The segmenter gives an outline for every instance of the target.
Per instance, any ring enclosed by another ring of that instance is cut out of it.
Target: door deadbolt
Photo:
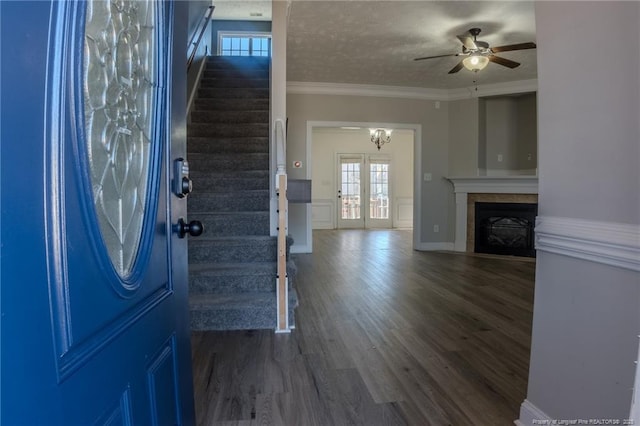
[[[193,188],[192,182],[189,176],[189,166],[188,161],[182,158],[177,158],[174,163],[174,170],[173,191],[177,197],[182,198],[186,197],[188,194],[192,192]]]

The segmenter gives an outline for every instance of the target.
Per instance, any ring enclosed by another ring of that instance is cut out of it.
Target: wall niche
[[[478,176],[537,175],[537,104],[536,93],[519,94],[480,98],[478,102]]]

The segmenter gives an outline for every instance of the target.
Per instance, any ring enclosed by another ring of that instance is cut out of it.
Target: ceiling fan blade
[[[462,69],[463,67],[463,61],[460,61],[457,65],[448,72],[450,74],[456,73]]]
[[[507,51],[522,50],[529,49],[533,49],[537,47],[535,43],[531,42],[525,42],[527,43],[523,43],[508,45],[493,47],[492,46],[491,51],[495,53]]]
[[[418,61],[428,59],[440,58],[445,57],[458,56],[458,54],[445,54],[443,55],[439,55],[426,57],[414,58],[414,61]]]
[[[500,65],[510,68],[514,68],[519,67],[520,63],[507,59],[493,55],[489,55],[488,57],[489,61],[493,62]]]
[[[475,42],[474,39],[473,35],[470,33],[466,33],[468,34],[458,35],[457,37],[462,43],[466,49],[474,51],[479,49]]]

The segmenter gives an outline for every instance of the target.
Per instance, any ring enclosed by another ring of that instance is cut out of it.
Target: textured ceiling
[[[414,61],[415,57],[457,53],[461,45],[456,37],[474,26],[483,30],[478,38],[494,46],[525,42],[536,41],[533,2],[527,1],[356,1],[292,0],[290,9],[287,48],[287,80],[301,82],[343,83],[448,89],[466,87],[475,84],[488,84],[532,79],[536,77],[536,49],[501,53],[498,55],[522,63],[517,69],[511,69],[491,63],[483,70],[476,74],[464,69],[450,76],[448,72],[460,59],[456,57]],[[245,12],[258,3],[270,4],[258,1],[226,0],[215,5],[229,3],[238,10],[245,6]]]
[[[272,14],[271,0],[214,0],[213,3],[215,6],[214,19],[233,20],[247,20],[270,21]]]

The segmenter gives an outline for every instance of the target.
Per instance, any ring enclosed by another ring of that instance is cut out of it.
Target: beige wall
[[[517,109],[517,148],[516,169],[521,170],[532,170],[537,168],[537,147],[538,143],[537,126],[537,94],[527,94],[518,98]]]
[[[418,173],[432,173],[432,182],[422,182],[419,188],[421,201],[421,217],[414,219],[414,226],[421,231],[417,242],[431,248],[444,247],[453,241],[454,224],[450,220],[453,210],[453,196],[451,184],[444,178],[448,173],[448,136],[449,131],[448,112],[448,105],[445,101],[437,104],[433,101],[355,96],[289,94],[287,98],[287,111],[289,120],[287,157],[290,162],[295,159],[306,160],[307,154],[307,121],[318,121],[374,123],[403,123],[421,126],[420,152]],[[298,244],[304,245],[308,243],[306,229],[311,226],[309,210],[311,206],[293,206],[289,212],[289,231]],[[307,171],[306,167],[288,170],[291,178],[306,179]],[[432,230],[436,223],[441,231],[437,233]]]
[[[537,117],[536,94],[514,95],[458,100],[449,102],[449,176],[506,175],[535,174],[537,163]],[[502,161],[498,161],[498,155],[502,155]]]
[[[398,129],[392,131],[392,142],[384,145],[379,152],[371,141],[368,127],[355,130],[350,130],[337,128],[315,127],[312,132],[312,158],[311,162],[312,178],[312,196],[313,202],[312,220],[314,229],[335,229],[337,211],[336,196],[339,183],[337,181],[337,154],[361,154],[384,155],[390,157],[390,175],[391,179],[390,192],[392,203],[391,217],[393,227],[407,227],[412,226],[413,176],[413,166],[414,132],[410,130]]]
[[[479,98],[468,99],[449,102],[449,176],[475,176],[478,174],[479,148],[479,137],[480,133],[479,118]]]

